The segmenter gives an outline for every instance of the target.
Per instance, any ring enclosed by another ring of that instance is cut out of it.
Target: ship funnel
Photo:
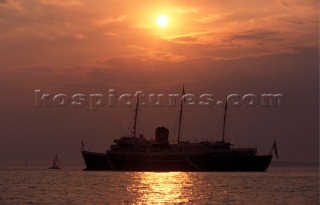
[[[156,135],[155,139],[158,144],[166,144],[168,143],[169,131],[167,128],[163,127],[158,127],[156,130]]]

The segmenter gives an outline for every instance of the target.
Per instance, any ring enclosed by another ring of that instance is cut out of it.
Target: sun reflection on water
[[[138,204],[147,204],[176,203],[185,203],[189,202],[188,197],[190,193],[192,185],[190,177],[187,173],[179,172],[158,173],[150,172],[142,172],[138,173],[133,173],[134,182],[127,187],[127,191],[134,195],[135,201]]]

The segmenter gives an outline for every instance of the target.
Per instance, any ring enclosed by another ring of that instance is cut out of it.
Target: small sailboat
[[[59,164],[59,160],[57,154],[54,156],[52,156],[52,166],[48,168],[51,169],[61,169]]]

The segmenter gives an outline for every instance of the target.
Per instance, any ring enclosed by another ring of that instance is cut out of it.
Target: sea
[[[64,168],[60,170],[51,170],[44,168],[30,168],[18,169],[14,168],[0,169],[0,205],[13,204],[149,204],[248,204],[261,205],[265,204],[298,205],[304,204],[308,205],[319,204],[319,167],[271,167],[265,172],[120,172],[98,171],[82,171],[82,167],[74,168]]]

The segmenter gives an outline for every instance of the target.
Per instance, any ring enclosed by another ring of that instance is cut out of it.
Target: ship
[[[59,166],[59,161],[57,153],[56,155],[53,156],[52,154],[52,165],[48,168],[51,169],[61,169],[60,164]]]
[[[218,171],[222,172],[233,171],[245,172],[252,171],[262,172],[266,171],[270,164],[274,153],[278,156],[275,141],[272,147],[270,153],[263,155],[257,155],[257,148],[236,148],[229,142],[225,140],[227,108],[227,102],[225,103],[222,134],[221,140],[215,141],[204,141],[192,143],[187,141],[180,141],[181,127],[181,123],[184,101],[180,101],[179,123],[177,141],[173,142],[169,142],[169,130],[164,127],[159,127],[155,129],[155,139],[147,139],[142,135],[137,136],[137,121],[139,106],[139,99],[137,98],[136,102],[134,120],[132,131],[130,135],[123,136],[119,139],[115,139],[109,150],[104,153],[93,152],[85,150],[83,142],[81,151],[86,167],[84,170],[90,171],[95,170],[118,171],[143,171],[162,172],[181,171],[204,172],[211,172]],[[183,88],[182,96],[185,94]]]

